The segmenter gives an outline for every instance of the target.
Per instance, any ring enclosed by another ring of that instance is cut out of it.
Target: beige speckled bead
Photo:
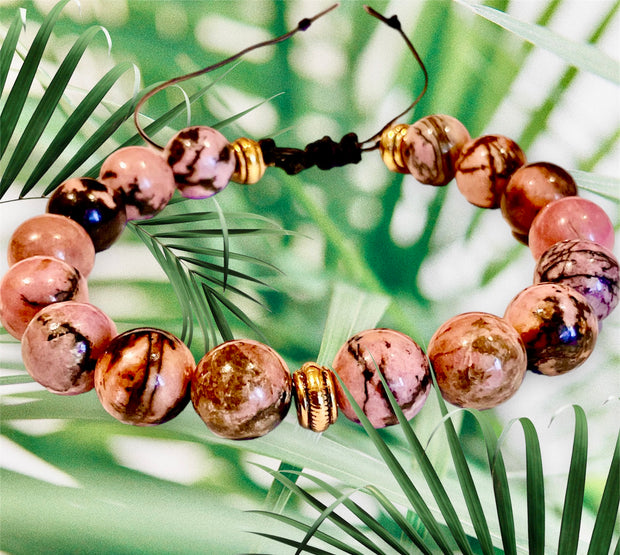
[[[293,391],[296,403],[298,419],[301,426],[316,432],[323,432],[337,420],[338,412],[336,394],[335,378],[330,370],[315,363],[310,362],[305,364],[293,374]]]

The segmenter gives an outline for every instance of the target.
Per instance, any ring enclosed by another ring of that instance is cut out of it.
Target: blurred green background
[[[342,419],[319,439],[296,427],[294,410],[280,428],[262,440],[232,444],[214,438],[189,408],[174,422],[150,430],[134,429],[115,422],[99,407],[94,393],[75,398],[55,398],[24,378],[17,344],[4,334],[0,345],[3,383],[0,488],[0,549],[8,553],[201,553],[281,552],[248,533],[274,524],[243,511],[262,507],[272,481],[250,461],[276,466],[279,459],[316,470],[353,486],[375,483],[392,493],[397,489],[362,431]],[[233,261],[233,267],[261,279],[265,285],[230,280],[264,303],[231,296],[293,369],[317,357],[333,287],[341,282],[392,300],[380,325],[396,327],[425,346],[436,328],[450,316],[473,309],[501,314],[512,297],[531,282],[534,263],[528,250],[514,242],[498,211],[483,211],[467,204],[453,183],[440,189],[419,185],[413,178],[389,173],[375,151],[358,165],[324,172],[314,169],[292,178],[273,168],[253,187],[232,184],[217,199],[225,212],[249,212],[269,218],[291,234],[258,234],[231,239],[231,248],[270,263],[282,271]],[[566,63],[451,1],[373,2],[372,6],[387,15],[397,13],[425,62],[430,76],[429,91],[405,122],[436,112],[457,116],[475,137],[484,132],[503,133],[517,140],[532,160],[549,160],[569,169],[618,176],[620,105],[617,86],[589,73],[571,71]],[[191,123],[214,124],[278,95],[220,130],[229,138],[274,136],[278,144],[300,147],[327,134],[337,140],[350,130],[369,138],[416,96],[422,85],[421,73],[396,33],[365,14],[359,1],[346,1],[336,10],[290,41],[252,54],[232,68],[182,84],[189,95],[213,79],[218,82],[191,110]],[[62,107],[68,110],[115,62],[133,61],[143,86],[214,63],[248,45],[282,33],[330,4],[322,1],[188,1],[84,0],[64,8],[36,79],[44,87],[77,36],[90,25],[104,25],[111,37],[111,54],[102,34],[95,40],[78,67]],[[588,414],[591,437],[586,505],[597,504],[617,431],[620,350],[617,312],[605,322],[596,351],[584,366],[556,380],[529,374],[517,395],[492,413],[499,429],[515,417],[529,416],[539,428],[547,477],[551,484],[567,472],[572,422],[566,411],[548,426],[554,414],[569,403],[581,404]],[[92,302],[106,311],[122,329],[145,324],[180,332],[181,313],[166,276],[130,228],[115,248],[100,254],[89,282]],[[604,24],[596,45],[617,60],[620,34],[616,2],[582,1],[488,2],[525,22],[540,22],[577,43],[584,43]],[[0,1],[0,36],[4,36],[18,8],[25,8],[28,23],[17,52],[24,53],[53,2]],[[9,235],[22,220],[44,210],[45,201],[37,198],[15,202],[0,201],[0,245],[5,253]],[[77,148],[108,112],[132,96],[135,83],[129,71],[75,144]],[[519,491],[523,470],[521,438],[513,431],[504,447]],[[173,87],[149,101],[146,114],[154,119],[184,98]],[[85,171],[133,133],[128,123],[84,165]],[[474,465],[481,455],[474,427],[465,415],[461,433]],[[423,438],[428,436],[438,421],[433,400],[414,421]],[[618,228],[617,204],[581,191],[604,207]],[[254,331],[231,317],[235,337],[256,336]],[[50,141],[65,117],[61,109],[41,141]],[[443,466],[441,441],[434,438],[429,451],[439,467]],[[403,446],[397,429],[384,433],[397,450]],[[191,211],[213,210],[210,200],[191,203]],[[175,130],[187,124],[185,113],[169,125]],[[192,346],[197,360],[205,347],[198,338]],[[156,137],[164,143],[173,131],[167,128]],[[33,106],[42,90],[30,91]],[[561,491],[548,500],[561,505]]]

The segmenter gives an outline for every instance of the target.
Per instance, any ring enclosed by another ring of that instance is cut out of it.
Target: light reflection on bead
[[[309,361],[293,374],[294,395],[296,403],[298,420],[300,425],[315,432],[323,432],[336,421],[338,413],[335,391],[335,381],[332,371]]]
[[[261,149],[259,143],[244,137],[240,137],[230,144],[236,161],[235,169],[231,177],[231,181],[242,184],[253,184],[258,182],[264,175],[266,168]]]
[[[390,171],[405,174],[410,173],[402,154],[402,141],[406,134],[409,127],[407,124],[398,124],[384,130],[380,139],[380,152],[383,160],[386,166]]]

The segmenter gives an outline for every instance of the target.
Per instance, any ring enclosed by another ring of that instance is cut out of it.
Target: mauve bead
[[[187,198],[206,198],[214,195],[224,189],[228,183],[235,169],[235,159],[233,155],[231,146],[223,135],[214,129],[203,126],[194,126],[183,130],[173,137],[165,147],[164,156],[173,171],[177,186],[182,195]]]
[[[11,266],[0,282],[0,320],[7,331],[17,339],[21,338],[28,324],[39,310],[53,303],[73,300],[80,302],[88,302],[88,288],[86,280],[77,269],[63,261],[52,257],[44,256],[34,256],[23,260]]]
[[[522,341],[516,330],[506,321],[494,315],[481,312],[471,312],[458,315],[445,322],[434,334],[429,342],[428,353],[441,393],[445,400],[456,406],[483,409],[495,407],[513,396],[521,385],[527,367],[526,352]]]
[[[83,227],[73,220],[64,216],[53,214],[42,214],[29,219],[22,223],[13,233],[9,242],[7,253],[8,263],[12,265],[21,260],[36,255],[48,256],[62,260],[77,268],[85,278],[89,275],[94,265],[95,259],[95,251],[93,243]]]
[[[603,209],[593,202],[580,197],[567,197],[551,202],[542,209],[533,220],[529,233],[529,246],[533,256],[536,260],[550,247],[557,242],[569,239],[582,239],[596,242],[609,249],[613,249],[615,239],[613,225],[610,219]]]
[[[121,333],[112,340],[97,362],[95,370],[95,389],[102,405],[107,412],[121,422],[141,426],[148,426],[160,424],[168,421],[180,413],[189,401],[189,383],[195,365],[193,356],[187,346],[172,334],[162,330],[151,328],[138,328]]]
[[[527,245],[527,236],[533,220],[540,210],[549,203],[560,198],[577,195],[577,188],[575,182],[567,172],[558,166],[545,162],[538,162],[523,166],[516,170],[506,186],[501,201],[501,208],[502,214],[509,224],[515,237]]]
[[[94,372],[97,359],[116,334],[116,326],[108,316],[91,304],[69,301],[50,305],[38,312],[28,325],[22,338],[22,356],[25,367],[33,379],[54,393],[62,395],[74,395],[84,393],[92,389],[94,385]]]
[[[553,376],[565,373],[581,365],[593,351],[598,333],[598,319],[584,296],[569,286],[553,283],[542,283],[527,288],[519,293],[508,306],[504,317],[519,333],[525,345],[528,359],[528,369],[537,373]]]
[[[333,362],[332,368],[338,374],[357,403],[375,428],[397,424],[398,420],[392,408],[378,371],[384,376],[389,388],[407,419],[411,419],[420,411],[430,393],[431,381],[428,361],[422,349],[408,336],[397,331],[381,328],[367,330],[353,336],[340,348]],[[336,381],[336,393],[339,406],[344,414],[355,423],[359,421],[340,383]]]
[[[483,208],[496,208],[500,206],[501,197],[513,173],[526,163],[526,156],[516,142],[504,136],[498,135],[486,135],[472,140],[464,146],[457,161],[455,178],[458,188],[468,202]]]
[[[127,220],[143,219],[152,217],[166,206],[172,197],[176,188],[173,172],[161,154],[148,147],[138,146],[131,146],[119,149],[106,158],[100,170],[99,180],[113,189],[120,190],[124,193],[124,199],[127,216]]]
[[[595,242],[577,239],[557,242],[539,258],[535,271],[534,284],[545,282],[560,283],[571,287],[583,295],[593,309],[598,319],[601,320],[608,316],[618,304],[619,288],[619,266],[618,261],[612,252]]]
[[[116,191],[94,179],[86,178],[71,178],[59,186],[50,197],[47,207],[47,212],[66,216],[74,220],[82,226],[90,237],[97,252],[103,251],[112,245],[123,231],[126,223],[126,213],[121,191]]]
[[[444,186],[453,179],[455,170],[455,163],[463,146],[470,140],[470,135],[462,123],[453,117],[445,115],[433,115],[425,117],[410,125],[402,141],[401,149],[403,158],[410,173],[421,183],[437,186]]]
[[[221,344],[207,353],[197,365],[191,384],[191,397],[194,408],[210,430],[219,436],[230,439],[250,439],[262,436],[275,428],[285,417],[290,407],[292,386],[291,374],[281,356],[268,346],[253,340],[232,340]]]

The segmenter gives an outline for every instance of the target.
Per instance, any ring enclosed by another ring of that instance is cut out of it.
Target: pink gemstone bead
[[[557,242],[539,258],[534,275],[534,284],[545,282],[560,283],[571,287],[583,295],[593,309],[599,321],[607,317],[618,304],[619,296],[619,264],[612,252],[597,243],[585,240],[575,239]]]
[[[450,116],[444,115],[431,115],[423,118],[408,127],[407,132],[402,141],[402,155],[406,165],[413,177],[422,183],[437,186],[443,186],[453,179],[455,171],[455,165],[462,148],[470,139],[469,133],[462,123]]]
[[[526,347],[529,369],[537,373],[553,376],[565,373],[581,365],[593,351],[598,333],[598,322],[597,317],[585,298],[574,289],[565,285],[553,283],[543,283],[528,287],[517,295],[508,306],[504,317],[519,333]]]
[[[431,338],[428,349],[428,353],[441,393],[445,400],[457,406],[481,409],[487,409],[497,406],[514,395],[520,386],[525,375],[527,363],[524,345],[516,330],[506,321],[494,315],[480,312],[471,312],[458,315],[444,323]]]
[[[7,252],[8,264],[12,265],[21,260],[35,255],[49,256],[60,259],[77,268],[85,278],[89,275],[94,265],[95,259],[95,251],[93,243],[84,229],[76,222],[68,217],[52,214],[43,214],[29,219],[22,223],[13,233],[10,240]]]
[[[275,428],[285,417],[290,407],[292,387],[291,375],[283,359],[272,349],[266,345],[252,340],[232,340],[219,345],[207,353],[198,364],[191,385],[191,397],[194,408],[209,429],[219,436],[231,439],[249,439],[262,436]]]
[[[162,155],[150,148],[139,146],[130,146],[118,150],[113,153],[103,162],[100,172],[99,180],[113,189],[120,190],[124,193],[124,198],[128,220],[144,219],[152,217],[166,206],[172,197],[176,188],[173,172]]]
[[[341,378],[349,391],[375,428],[380,428],[399,423],[379,377],[378,370],[384,376],[389,387],[407,419],[411,419],[420,411],[430,393],[431,381],[428,361],[423,351],[410,337],[397,331],[386,329],[370,329],[362,332],[350,338],[339,350],[332,365],[333,369]],[[359,421],[339,382],[336,382],[336,395],[339,406],[346,417],[355,422]]]
[[[457,161],[455,178],[459,190],[470,203],[483,208],[499,208],[501,197],[513,173],[526,163],[526,156],[518,145],[509,138],[499,135],[486,135],[470,141],[463,148]]]
[[[179,414],[189,401],[189,383],[195,365],[193,357],[186,345],[173,335],[165,331],[152,328],[138,328],[123,333],[112,340],[97,362],[95,370],[95,390],[104,409],[115,418],[124,423],[141,426],[149,426],[164,423]]]
[[[5,328],[13,337],[20,339],[29,323],[39,310],[53,303],[72,300],[80,302],[88,302],[88,289],[86,280],[77,269],[63,261],[55,258],[44,256],[35,256],[23,260],[11,266],[0,282],[0,320]]]
[[[501,200],[502,215],[510,225],[515,237],[526,244],[530,227],[534,218],[542,208],[551,202],[563,197],[577,195],[577,187],[570,174],[558,166],[545,162],[538,162],[525,165],[515,171],[507,185]]]
[[[222,134],[212,128],[201,126],[194,126],[181,131],[169,142],[164,151],[164,157],[172,168],[178,188],[182,195],[188,198],[206,198],[212,196],[225,188],[229,181],[235,169],[235,161],[230,144]]]
[[[529,234],[529,246],[533,256],[536,260],[550,247],[557,242],[569,239],[583,239],[597,243],[609,249],[613,249],[615,238],[613,224],[603,209],[593,202],[579,197],[566,197],[547,204],[537,215],[533,221]]]
[[[110,318],[99,309],[89,304],[70,301],[50,305],[38,312],[28,325],[22,338],[22,356],[25,367],[34,379],[49,390],[59,395],[74,395],[84,393],[92,389],[94,385],[94,372],[97,359],[116,334],[116,327]]]

